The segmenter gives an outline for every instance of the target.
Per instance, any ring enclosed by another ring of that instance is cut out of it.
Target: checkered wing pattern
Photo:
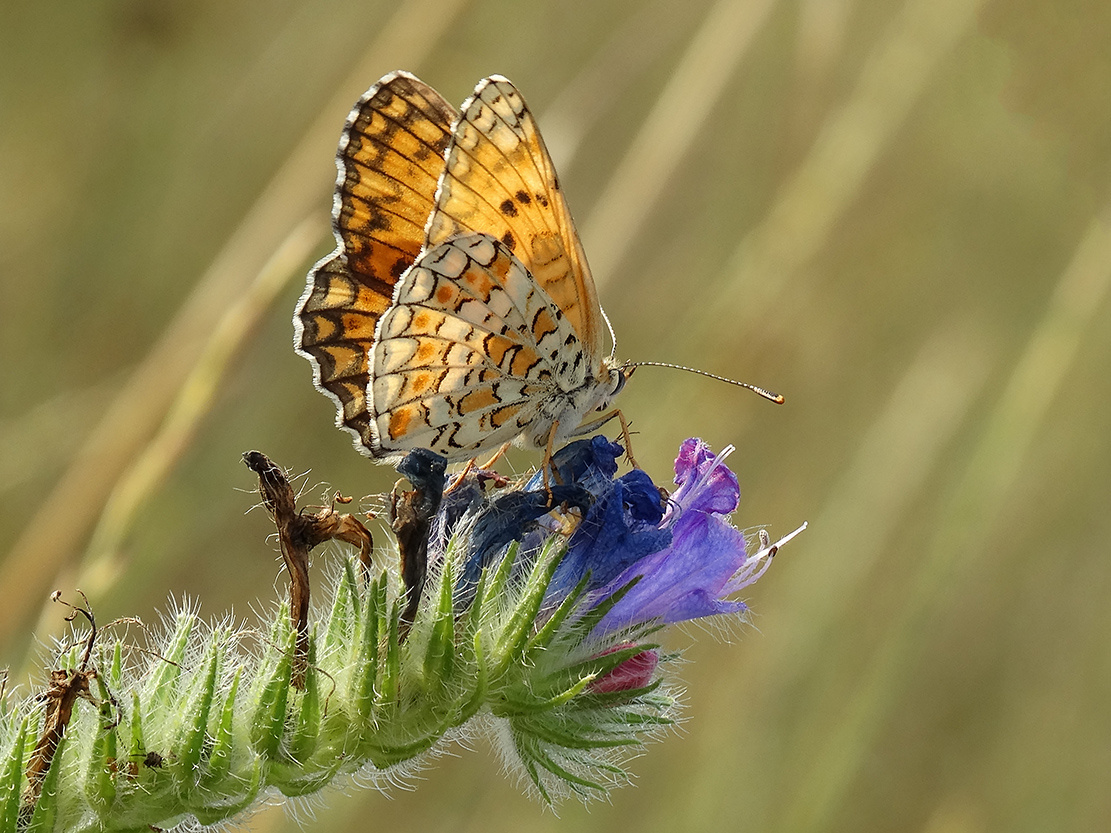
[[[350,115],[340,144],[334,216],[337,250],[314,267],[295,315],[296,348],[314,363],[316,385],[336,402],[338,423],[357,437],[357,447],[376,458],[393,460],[415,448],[429,448],[455,462],[514,439],[540,448],[569,438],[588,412],[606,406],[625,379],[604,349],[605,318],[554,168],[533,118],[516,88],[500,75],[482,80],[458,114],[429,86],[404,73],[392,73],[369,90]]]
[[[471,233],[456,236],[424,253],[401,282],[395,302],[382,317],[372,353],[375,449],[379,456],[398,456],[414,447],[431,448],[452,461],[470,458],[477,449],[500,445],[522,434],[539,446],[552,426],[546,405],[589,382],[584,350],[570,322],[504,243],[487,234]]]
[[[392,303],[396,283],[419,254],[438,182],[445,167],[444,155],[451,138],[451,126],[459,114],[435,90],[406,72],[388,74],[366,92],[349,115],[337,153],[338,175],[333,210],[333,227],[338,247],[313,268],[295,314],[295,348],[313,363],[315,385],[332,399],[337,409],[337,424],[352,433],[360,450],[370,451],[372,440],[367,403],[370,376],[368,360],[378,320]]]

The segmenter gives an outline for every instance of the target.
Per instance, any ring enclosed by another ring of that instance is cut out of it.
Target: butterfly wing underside
[[[444,155],[451,139],[451,127],[459,114],[438,92],[408,73],[396,72],[386,76],[366,92],[349,115],[337,156],[338,175],[333,210],[333,227],[338,247],[312,269],[294,317],[296,350],[313,363],[315,385],[332,399],[337,409],[337,424],[352,433],[361,452],[374,454],[367,395],[370,378],[369,356],[377,323],[392,301],[397,281],[422,250],[425,226],[433,207],[437,184],[445,167]]]
[[[553,164],[534,119],[517,89],[505,77],[493,76],[480,82],[471,97],[464,103],[447,154],[447,166],[438,186],[435,208],[428,222],[426,248],[431,248],[462,232],[481,232],[499,239],[524,265],[538,285],[549,295],[577,336],[596,375],[600,375],[600,364],[604,355],[606,323],[589,269]]]
[[[522,434],[533,435],[544,422],[542,410],[559,392],[579,388],[588,377],[582,349],[571,323],[503,242],[485,233],[459,234],[423,253],[399,285],[394,305],[382,316],[372,354],[374,421],[376,455],[394,457],[416,447],[429,448],[452,461],[470,458],[481,449],[495,447]]]

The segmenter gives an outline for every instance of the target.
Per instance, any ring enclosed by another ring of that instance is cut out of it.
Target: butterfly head
[[[602,380],[598,385],[601,395],[593,410],[600,412],[607,410],[622,390],[635,367],[630,367],[625,364],[618,364],[609,358],[602,360]]]

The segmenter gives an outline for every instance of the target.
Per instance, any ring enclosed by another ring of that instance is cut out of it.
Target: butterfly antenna
[[[777,404],[783,404],[785,400],[783,396],[772,392],[755,385],[739,381],[694,368],[670,363],[650,361],[627,362],[623,367],[627,377],[637,366],[651,366],[671,368],[690,372],[750,390],[768,400]]]
[[[616,335],[609,319],[603,308],[599,308],[600,312],[609,332],[611,340],[611,354],[610,352],[611,360],[616,354],[617,344],[616,339]]]

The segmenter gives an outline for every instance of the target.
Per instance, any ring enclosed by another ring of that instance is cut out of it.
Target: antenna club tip
[[[754,386],[747,386],[764,398],[776,404],[784,404],[785,399],[782,395]]]
[[[762,397],[776,404],[784,404],[785,400],[783,396],[772,392],[759,386],[725,377],[695,368],[671,363],[652,361],[645,361],[635,362],[627,361],[619,367],[625,378],[629,378],[637,367],[644,366],[651,366],[682,370],[748,389]]]

